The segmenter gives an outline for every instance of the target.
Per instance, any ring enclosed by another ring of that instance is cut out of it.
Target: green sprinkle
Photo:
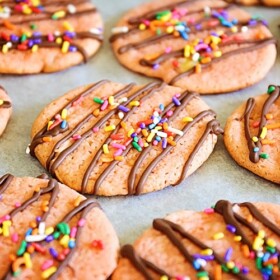
[[[18,277],[20,275],[21,271],[20,269],[18,270],[14,272],[13,271],[13,276],[16,277]]]
[[[70,233],[70,228],[68,224],[66,223],[59,223],[57,226],[57,228],[60,232],[61,233],[64,235],[69,235]]]
[[[159,29],[157,29],[156,32],[157,35],[160,35],[161,34],[161,30]]]
[[[236,265],[232,270],[232,271],[234,274],[238,274],[240,271],[240,270]]]
[[[27,38],[26,34],[23,34],[21,37],[21,42],[24,42]]]
[[[139,152],[143,151],[142,150],[142,149],[138,144],[137,142],[132,142],[132,146]]]
[[[156,19],[160,19],[165,16],[170,14],[171,12],[168,10],[164,10],[166,11],[163,11],[156,13]]]
[[[259,158],[268,159],[269,157],[269,155],[265,153],[261,153],[259,156],[261,157]]]
[[[139,139],[138,137],[134,137],[133,140],[134,142],[138,143]]]
[[[27,247],[27,243],[24,239],[21,243],[20,247],[17,252],[17,256],[22,256],[25,252]]]
[[[229,268],[224,264],[221,265],[223,271],[225,272],[229,272]]]
[[[37,25],[33,23],[31,25],[30,23],[30,28],[33,30],[37,29]]]
[[[204,271],[200,271],[202,272],[198,272],[196,275],[198,278],[203,277],[204,277],[208,276],[208,272]]]
[[[103,104],[104,102],[105,101],[97,97],[95,97],[94,96],[93,101],[99,104]]]
[[[258,270],[261,270],[262,268],[262,258],[258,257],[257,256],[256,262],[256,266]]]
[[[60,232],[56,231],[53,235],[54,239],[58,239],[60,236]]]
[[[268,87],[267,93],[270,94],[275,91],[276,88],[274,87],[276,86],[272,86],[272,85]]]
[[[271,253],[275,253],[276,251],[276,249],[272,247],[268,246],[266,246],[266,250]]]

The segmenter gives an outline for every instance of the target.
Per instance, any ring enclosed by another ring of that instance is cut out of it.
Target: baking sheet
[[[30,132],[32,123],[43,107],[57,97],[74,88],[84,84],[98,81],[105,78],[124,83],[135,82],[142,85],[153,80],[128,71],[117,62],[112,53],[108,41],[111,29],[125,11],[145,1],[137,0],[124,0],[120,1],[106,0],[95,0],[94,2],[103,16],[106,30],[105,35],[105,43],[101,49],[88,64],[77,66],[63,72],[51,74],[43,74],[32,76],[0,76],[0,82],[7,90],[13,101],[13,116],[5,133],[0,139],[0,174],[11,173],[17,176],[37,176],[45,171],[38,162],[30,156],[25,154],[25,150],[30,140]],[[176,188],[169,187],[162,191],[145,195],[132,197],[97,198],[115,227],[119,236],[121,244],[134,241],[144,230],[150,226],[153,218],[162,217],[171,212],[184,209],[201,210],[212,205],[219,199],[228,199],[235,202],[240,201],[264,201],[280,203],[279,186],[258,177],[238,166],[229,156],[224,146],[222,137],[220,137],[214,152],[206,163],[194,174]],[[240,104],[250,97],[265,92],[269,84],[280,84],[280,60],[278,55],[277,62],[269,74],[261,83],[242,91],[230,94],[202,97],[218,113],[218,117],[223,127],[229,114]],[[259,8],[244,8],[254,15],[260,15],[269,21],[273,34],[279,39],[280,31],[277,26],[280,22],[280,8]]]

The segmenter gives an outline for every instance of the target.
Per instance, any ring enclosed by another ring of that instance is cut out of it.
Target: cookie
[[[0,136],[2,135],[4,131],[11,116],[12,112],[12,105],[11,100],[7,94],[4,88],[0,86]]]
[[[275,40],[266,26],[266,21],[256,17],[252,19],[246,12],[235,6],[218,0],[179,1],[163,0],[157,0],[144,4],[128,12],[112,30],[113,34],[110,39],[114,53],[121,64],[133,71],[152,77],[159,78],[172,85],[203,94],[215,94],[235,91],[257,83],[266,75],[275,62],[276,56]]]
[[[95,54],[102,42],[102,19],[94,5],[88,0],[72,0],[74,1],[65,0],[58,2],[53,0],[47,1],[31,0],[21,1],[2,2],[0,9],[0,73],[9,74],[30,74],[44,72],[52,72],[59,71],[86,61]]]
[[[247,5],[249,6],[253,5],[264,6],[280,6],[280,1],[278,0],[226,0],[227,2],[232,3],[243,5]]]
[[[241,166],[266,179],[279,184],[280,182],[280,161],[278,153],[280,146],[278,142],[280,127],[279,118],[280,96],[280,87],[272,85],[268,87],[267,93],[250,99],[234,111],[227,121],[225,129],[224,141],[227,149],[235,161]]]
[[[87,199],[53,179],[47,179],[46,175],[35,178],[30,177],[18,178],[8,174],[0,177],[0,194],[1,198],[0,209],[0,236],[1,252],[0,257],[1,261],[0,278],[4,280],[13,279],[107,279],[115,268],[117,263],[119,245],[117,236],[112,226],[97,202],[92,199]]]
[[[126,245],[122,247],[121,252],[122,257],[113,275],[111,280],[140,280],[145,279],[150,280],[157,279],[166,280],[171,279],[182,280],[197,279],[204,280],[213,279],[217,280],[224,279],[241,279],[245,280],[254,279],[279,279],[279,245],[280,241],[279,218],[280,205],[265,203],[252,203],[248,202],[236,204],[220,199],[213,208],[207,209],[203,212],[182,211],[169,215],[164,219],[154,219],[153,228],[147,230],[133,245]]]
[[[141,87],[133,84],[124,85],[104,80],[97,83],[78,88],[57,99],[50,104],[39,114],[32,127],[30,150],[31,155],[37,158],[50,174],[73,189],[83,193],[107,196],[148,193],[181,183],[184,179],[195,171],[211,154],[217,141],[217,137],[222,131],[213,111],[205,104],[197,94],[182,90],[159,82],[154,82]]]

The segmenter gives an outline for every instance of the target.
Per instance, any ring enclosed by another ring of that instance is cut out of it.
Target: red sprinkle
[[[256,121],[252,124],[253,128],[258,128],[260,124],[260,121]]]
[[[46,248],[43,247],[37,243],[32,243],[32,245],[36,251],[42,253],[43,255],[46,251]]]
[[[104,249],[104,245],[102,241],[100,240],[94,240],[91,245],[92,245],[92,247],[96,249],[103,250]]]

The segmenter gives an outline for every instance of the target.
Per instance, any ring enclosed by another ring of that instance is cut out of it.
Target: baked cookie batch
[[[0,279],[37,279],[190,280],[254,279],[279,280],[280,250],[279,205],[253,202],[235,203],[221,199],[201,212],[181,211],[153,221],[152,228],[145,231],[134,244],[120,247],[117,234],[98,203],[90,195],[105,196],[138,195],[161,190],[166,187],[178,185],[200,167],[212,153],[219,135],[223,136],[225,145],[232,158],[241,166],[270,181],[280,184],[279,147],[280,85],[268,85],[266,93],[249,99],[232,113],[223,129],[216,117],[216,113],[201,99],[200,94],[218,94],[236,91],[254,85],[265,77],[277,58],[276,40],[268,28],[266,20],[258,16],[253,18],[236,4],[249,5],[280,6],[280,0],[247,1],[193,0],[153,0],[127,12],[113,29],[110,41],[114,54],[121,64],[132,71],[162,80],[143,85],[118,83],[104,79],[72,90],[47,105],[34,121],[27,153],[36,158],[48,173],[36,177],[17,178],[10,174],[2,174],[0,178]],[[89,0],[58,1],[48,0],[5,0],[0,3],[0,74],[33,74],[43,72],[55,72],[85,62],[96,53],[103,41],[103,26],[101,16]],[[4,88],[0,86],[0,136],[3,132],[12,114],[12,102]]]

